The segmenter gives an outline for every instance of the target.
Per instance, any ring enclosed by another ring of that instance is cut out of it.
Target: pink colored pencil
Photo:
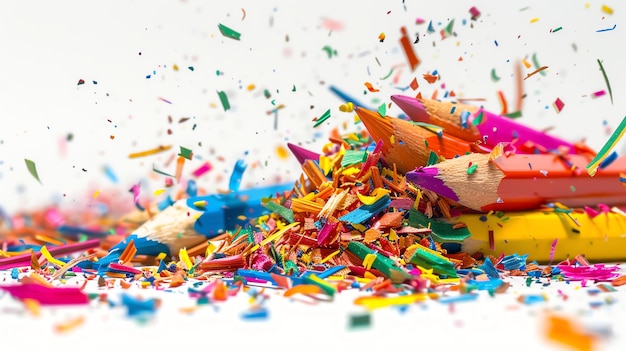
[[[594,151],[580,143],[573,143],[537,130],[517,122],[511,118],[497,115],[479,107],[471,105],[423,99],[417,99],[409,96],[395,95],[390,98],[414,121],[439,125],[449,134],[471,142],[479,141],[481,147],[488,151],[500,143],[513,143],[518,153],[544,153],[556,150],[562,150],[570,154],[578,154],[595,155]]]
[[[77,243],[60,246],[53,246],[48,248],[49,253],[54,256],[59,255],[65,255],[82,251],[98,247],[100,246],[100,239],[92,239],[86,241]],[[0,259],[0,269],[9,269],[18,267],[29,266],[31,258],[31,253],[27,253],[11,257]],[[38,258],[41,256],[41,252],[35,252],[35,254]]]

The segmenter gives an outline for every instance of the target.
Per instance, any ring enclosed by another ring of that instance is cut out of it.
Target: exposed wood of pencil
[[[180,248],[191,248],[208,239],[205,236],[199,233],[194,229],[194,225],[197,218],[202,212],[189,208],[186,200],[179,200],[156,215],[147,221],[133,233],[140,237],[147,237],[169,247],[171,253],[177,255]]]
[[[382,117],[376,112],[358,107],[356,112],[374,140],[383,140],[383,153],[384,159],[389,166],[396,164],[397,170],[403,174],[427,163],[431,150],[446,159],[471,152],[470,143],[450,136],[444,133],[441,137],[436,134],[408,121],[390,117]]]
[[[534,153],[537,149],[544,153],[550,150],[563,149],[569,153],[595,155],[595,151],[583,143],[572,143],[568,141],[535,129],[529,126],[521,124],[514,120],[503,116],[499,116],[475,106],[463,104],[454,104],[432,100],[419,100],[427,111],[426,115],[431,115],[434,123],[445,124],[449,134],[458,134],[476,131],[480,140],[482,148],[487,150],[502,142],[514,142],[520,153]],[[483,115],[480,122],[476,127],[471,119],[467,124],[467,129],[463,128],[460,116],[463,111],[469,111],[471,118],[478,118],[480,111]],[[475,142],[474,136],[464,138]],[[456,106],[454,113],[451,113],[451,106]],[[518,89],[524,89],[521,85]]]
[[[414,172],[407,175],[407,179],[428,188],[437,183],[431,178],[436,178],[443,182],[444,187],[439,189],[440,195],[450,197],[462,205],[478,211],[501,210],[516,210],[533,209],[550,202],[558,202],[569,207],[595,206],[600,203],[608,205],[619,205],[626,204],[626,187],[619,182],[620,172],[626,172],[626,157],[621,157],[606,168],[599,171],[595,177],[590,177],[582,171],[587,162],[587,158],[580,155],[570,155],[564,160],[549,154],[538,154],[534,155],[518,154],[506,157],[502,156],[490,161],[488,154],[471,154],[448,160],[424,169],[437,169],[437,173],[434,177]],[[471,175],[467,171],[470,164],[478,166]],[[448,194],[445,190],[454,192],[458,200]]]
[[[417,100],[423,104],[431,120],[422,122],[430,123],[441,126],[448,134],[462,139],[467,141],[474,142],[481,139],[481,135],[476,126],[469,121],[467,123],[467,127],[463,128],[461,121],[461,115],[466,111],[473,115],[481,109],[477,106],[466,104],[447,102],[440,102],[435,100],[423,99]]]

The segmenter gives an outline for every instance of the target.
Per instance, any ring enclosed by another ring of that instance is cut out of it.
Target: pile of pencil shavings
[[[265,206],[271,213],[255,219],[253,225],[247,228],[241,228],[225,237],[215,252],[228,254],[215,259],[207,258],[199,266],[201,272],[223,273],[229,271],[245,277],[248,269],[297,277],[307,271],[324,272],[335,267],[341,268],[334,274],[387,280],[395,284],[410,282],[416,286],[458,282],[457,270],[469,269],[483,263],[481,254],[472,256],[464,252],[448,252],[442,243],[449,241],[462,241],[471,235],[462,224],[450,224],[446,220],[456,215],[455,211],[445,199],[428,190],[422,190],[407,182],[405,176],[385,166],[381,160],[381,142],[372,147],[372,141],[366,133],[346,135],[342,139],[334,138],[324,147],[325,153],[315,160],[307,159],[302,160],[303,173],[290,193],[266,199]],[[540,270],[535,266],[527,266],[524,255],[511,258],[519,263],[508,268],[514,270]]]

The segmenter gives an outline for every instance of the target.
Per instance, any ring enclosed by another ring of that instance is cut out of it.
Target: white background
[[[183,146],[194,151],[194,159],[185,165],[183,181],[206,160],[214,167],[197,181],[207,192],[226,188],[228,177],[237,159],[244,158],[249,165],[243,181],[243,187],[296,179],[301,170],[293,157],[280,158],[276,150],[290,142],[319,151],[333,127],[344,131],[357,130],[351,114],[338,111],[341,101],[327,89],[331,83],[370,106],[376,107],[418,77],[421,93],[427,98],[438,88],[440,99],[451,89],[460,97],[485,98],[484,107],[499,113],[498,91],[505,93],[512,113],[516,97],[514,63],[535,54],[540,65],[548,66],[545,76],[537,74],[526,80],[522,122],[540,128],[554,128],[552,132],[573,142],[584,138],[598,150],[624,116],[623,12],[619,2],[605,2],[615,11],[611,16],[601,10],[601,3],[578,1],[452,2],[396,1],[273,1],[240,2],[236,1],[6,1],[0,7],[0,121],[0,207],[9,212],[55,203],[71,210],[103,202],[131,206],[132,198],[127,189],[141,182],[143,201],[159,200],[150,191],[163,186],[164,177],[151,171],[153,167],[174,175],[175,163],[165,164]],[[399,43],[401,25],[407,28],[412,41],[419,32],[420,40],[414,47],[422,63],[411,73]],[[602,59],[613,90],[614,104],[607,95],[593,100],[590,93],[607,89],[596,59]],[[170,152],[130,160],[127,155],[161,145],[172,145]],[[218,22],[242,33],[240,42],[220,35]],[[329,121],[314,130],[312,118],[321,116],[328,108],[332,111]],[[24,159],[35,161],[42,185],[28,173]],[[232,108],[224,113],[217,92],[226,91]],[[440,31],[454,18],[454,35],[443,40]],[[431,86],[421,76],[436,70],[442,79]],[[279,111],[275,130],[273,115],[265,113],[281,103],[286,106]],[[476,21],[470,20],[469,7],[476,6],[482,14]],[[559,97],[566,105],[560,114],[551,105]],[[365,95],[365,82],[370,82],[381,91]],[[106,165],[118,176],[115,184],[103,171]],[[330,59],[323,47],[330,46],[337,54]],[[496,83],[491,79],[492,68],[501,79]],[[271,99],[263,97],[264,89],[271,91]],[[436,32],[426,32],[430,20]],[[377,39],[381,32],[387,35],[383,43]],[[393,67],[393,76],[381,81]],[[616,25],[614,31],[596,32]],[[522,69],[526,75],[536,68]],[[393,107],[390,116],[401,112]]]
[[[352,114],[339,112],[341,101],[327,90],[331,84],[375,107],[417,78],[424,96],[452,90],[460,97],[485,98],[484,106],[498,113],[501,108],[496,92],[503,91],[511,107],[515,100],[514,62],[536,54],[540,65],[547,65],[546,76],[537,74],[526,80],[522,121],[575,142],[583,138],[598,150],[625,115],[624,5],[616,1],[604,2],[615,11],[612,15],[602,12],[600,2],[570,1],[317,1],[3,1],[0,7],[0,207],[9,212],[55,204],[76,212],[103,202],[118,204],[120,212],[133,205],[128,188],[141,182],[143,200],[159,200],[150,190],[163,187],[164,177],[153,173],[152,167],[174,174],[174,165],[165,163],[182,146],[194,150],[194,161],[187,162],[183,177],[188,179],[191,171],[207,160],[215,167],[197,181],[207,192],[227,188],[228,177],[237,159],[244,158],[248,164],[243,186],[294,180],[301,173],[295,159],[278,157],[277,148],[291,142],[319,151],[331,129],[356,130]],[[313,309],[271,297],[270,320],[253,325],[238,318],[246,306],[245,295],[216,313],[209,306],[187,319],[176,308],[193,303],[186,299],[167,298],[156,322],[143,327],[124,317],[121,309],[100,308],[45,310],[43,318],[33,321],[17,301],[2,306],[2,341],[16,346],[38,334],[48,339],[53,333],[52,325],[85,314],[86,323],[66,336],[46,340],[45,346],[84,349],[84,340],[101,340],[103,347],[119,347],[119,337],[146,348],[188,342],[190,347],[211,346],[211,340],[235,347],[237,340],[253,347],[262,338],[276,347],[289,347],[295,339],[311,350],[343,343],[365,350],[367,346],[446,347],[452,339],[470,349],[554,349],[555,345],[543,343],[542,321],[547,308],[559,310],[592,328],[609,329],[616,336],[604,345],[611,349],[623,349],[623,303],[591,312],[588,295],[577,285],[569,285],[566,293],[579,298],[561,301],[558,285],[548,291],[550,303],[529,307],[516,302],[519,294],[543,292],[540,283],[527,291],[521,281],[510,295],[492,299],[484,294],[479,301],[458,305],[453,313],[444,305],[414,306],[404,315],[390,308],[374,315],[374,332],[356,333],[346,331],[346,313],[353,310],[352,295],[341,295],[336,303]],[[401,26],[421,39],[414,47],[422,63],[411,73],[398,42]],[[613,90],[614,104],[607,95],[593,100],[589,95],[606,87],[596,59],[602,60]],[[173,145],[167,153],[131,160],[128,154],[160,146]],[[241,32],[240,42],[222,36],[218,30],[218,22]],[[29,175],[23,159],[35,161],[42,184]],[[312,120],[329,109],[333,117],[314,130]],[[454,18],[454,36],[442,40],[439,32]],[[421,76],[437,70],[442,80],[433,85],[427,84]],[[224,113],[216,91],[227,93],[232,108]],[[286,106],[279,113],[275,130],[272,101]],[[469,7],[476,6],[482,13],[476,21],[470,21]],[[102,170],[108,165],[120,179],[115,184]],[[381,91],[364,95],[364,82],[370,82]],[[566,105],[560,114],[551,105],[559,97]],[[336,50],[338,55],[328,58],[323,46]],[[501,79],[495,83],[491,78],[492,68]],[[426,33],[429,20],[437,32]],[[272,92],[270,100],[262,96],[265,88]],[[377,39],[381,31],[387,35],[383,43]],[[616,25],[614,31],[596,32]],[[401,112],[393,106],[390,116]],[[391,78],[382,79],[394,67]],[[329,29],[333,20],[339,28]],[[616,151],[625,152],[621,142]],[[398,83],[392,82],[399,69]],[[179,125],[179,118],[191,118]]]

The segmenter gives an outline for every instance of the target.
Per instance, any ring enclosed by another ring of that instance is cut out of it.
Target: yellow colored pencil
[[[462,242],[462,251],[472,254],[477,252],[494,256],[516,254],[528,254],[528,260],[543,263],[554,263],[583,254],[587,260],[595,262],[620,262],[625,258],[624,248],[626,248],[626,215],[615,207],[612,212],[599,214],[593,218],[585,212],[576,212],[568,213],[549,211],[535,211],[507,212],[502,216],[478,214],[464,214],[452,219],[453,223],[465,223],[472,236]],[[555,254],[550,258],[553,245]]]

